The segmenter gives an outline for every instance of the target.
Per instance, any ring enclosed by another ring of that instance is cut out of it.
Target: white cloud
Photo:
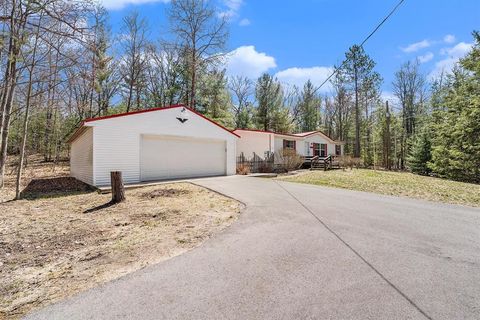
[[[118,10],[122,9],[128,5],[137,5],[149,3],[153,3],[157,2],[166,3],[170,2],[170,0],[98,0],[106,9],[113,10]]]
[[[305,68],[301,68],[295,67],[284,70],[278,72],[275,76],[279,81],[283,83],[291,86],[295,85],[300,88],[309,80],[315,85],[313,86],[318,86],[322,84],[334,70],[332,67],[316,66],[315,67]],[[331,87],[330,83],[327,82],[320,90],[322,92],[326,92],[330,91]]]
[[[441,49],[440,53],[446,57],[436,63],[433,71],[429,74],[429,78],[433,78],[437,77],[442,73],[450,73],[455,65],[459,59],[464,57],[472,48],[473,44],[469,43],[461,42],[454,46],[455,47],[445,48]]]
[[[388,101],[389,103],[389,107],[391,112],[396,110],[395,109],[398,107],[399,103],[399,101],[398,99],[393,92],[387,91],[383,91],[381,94],[381,98],[384,102]]]
[[[443,38],[443,41],[448,44],[452,44],[456,41],[456,37],[453,35],[449,34],[447,35]]]
[[[423,64],[424,63],[426,63],[430,61],[434,58],[434,54],[432,52],[428,52],[424,55],[422,55],[417,57],[419,62]]]
[[[261,74],[277,67],[274,56],[269,56],[265,53],[257,52],[254,46],[242,46],[230,52],[227,58],[227,73],[231,76],[245,76],[254,79],[258,78]]]
[[[462,57],[472,49],[473,45],[470,43],[461,42],[459,43],[453,47],[449,48],[445,48],[441,50],[441,53],[449,56],[455,58],[460,58]]]
[[[245,18],[243,19],[239,22],[239,26],[248,26],[252,23],[251,22],[249,19]]]
[[[411,44],[410,44],[406,47],[402,47],[401,50],[406,53],[409,53],[416,52],[422,49],[430,47],[432,44],[432,42],[428,40],[424,40],[419,42],[418,42]]]
[[[238,14],[238,12],[243,4],[243,0],[222,0],[223,4],[225,5],[226,9],[225,11],[220,12],[220,16],[230,19],[236,17]]]

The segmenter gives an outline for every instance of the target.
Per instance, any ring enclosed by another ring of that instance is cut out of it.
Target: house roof
[[[145,113],[158,111],[162,111],[177,108],[184,108],[206,120],[233,135],[240,138],[241,137],[237,134],[218,123],[210,119],[198,112],[182,104],[176,104],[178,105],[167,106],[135,111],[116,114],[110,115],[94,118],[88,118],[82,121],[79,127],[72,135],[67,142],[69,143],[73,142],[76,138],[82,134],[85,129],[83,129],[87,123],[109,119],[140,114]]]
[[[304,138],[313,135],[318,134],[323,136],[332,142],[337,143],[342,143],[342,142],[334,140],[327,135],[320,131],[313,131],[298,133],[293,134],[283,133],[277,133],[277,132],[253,129],[237,129],[233,131],[247,131],[263,133],[268,133],[277,135],[293,137],[298,138]]]

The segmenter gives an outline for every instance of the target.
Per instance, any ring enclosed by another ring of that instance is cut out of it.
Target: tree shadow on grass
[[[105,209],[115,205],[117,203],[115,203],[111,201],[110,202],[94,207],[90,209],[88,209],[83,212],[85,214],[91,213]]]

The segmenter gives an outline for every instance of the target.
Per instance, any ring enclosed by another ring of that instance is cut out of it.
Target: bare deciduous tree
[[[219,15],[207,0],[172,0],[168,13],[172,33],[177,36],[177,44],[182,48],[178,51],[185,53],[186,64],[188,67],[189,89],[186,97],[186,101],[191,108],[195,108],[197,74],[200,69],[209,69],[210,66],[219,62],[225,55],[224,50],[228,34],[226,26],[226,17],[219,17]]]
[[[121,71],[126,93],[126,107],[127,113],[131,108],[135,94],[136,110],[140,109],[141,95],[145,87],[145,82],[147,62],[146,51],[148,42],[147,38],[148,26],[146,20],[140,17],[138,13],[134,11],[123,19],[123,32],[122,36],[123,58],[121,64]]]
[[[248,107],[249,109],[250,99],[254,93],[254,85],[252,81],[247,77],[241,76],[231,77],[229,83],[229,87],[234,97],[234,101],[232,105],[233,110],[234,114],[235,124],[236,128],[247,128],[248,124],[249,112]]]

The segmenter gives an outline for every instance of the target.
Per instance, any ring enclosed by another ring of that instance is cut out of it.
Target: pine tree
[[[263,130],[269,131],[268,130],[285,133],[290,132],[292,128],[289,111],[284,105],[284,97],[282,87],[278,81],[268,74],[263,74],[257,81],[255,94],[258,105],[256,109],[254,120],[257,128]]]
[[[443,108],[435,111],[435,122],[432,130],[435,134],[432,143],[432,161],[430,167],[434,173],[442,177],[459,180],[480,183],[480,33],[474,32],[475,43],[472,50],[465,58],[460,60],[459,66],[455,69],[448,92],[444,95]]]
[[[418,134],[411,147],[410,153],[407,159],[407,163],[411,171],[418,174],[423,175],[428,175],[432,172],[428,164],[432,160],[431,147],[431,138],[428,130],[426,130],[419,134]]]
[[[317,130],[319,129],[320,121],[320,110],[321,100],[319,96],[315,93],[315,89],[311,81],[308,80],[303,89],[301,93],[299,105],[298,124],[300,131],[305,132]]]
[[[231,99],[227,87],[227,80],[225,76],[225,70],[222,71],[214,70],[205,74],[203,73],[199,75],[201,79],[197,94],[197,109],[211,119],[227,127],[234,128],[234,123],[233,115],[231,112]]]
[[[353,151],[354,157],[361,157],[361,131],[362,123],[361,102],[370,100],[367,98],[373,95],[369,90],[374,90],[378,87],[382,80],[381,76],[374,70],[376,63],[364,50],[362,46],[353,45],[346,54],[346,59],[341,72],[346,82],[349,83],[354,95],[354,136],[355,138]]]

